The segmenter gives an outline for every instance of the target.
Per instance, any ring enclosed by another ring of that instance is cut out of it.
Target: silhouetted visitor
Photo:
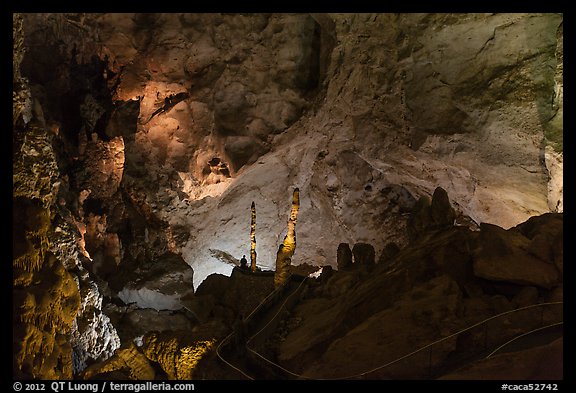
[[[245,256],[244,254],[240,261],[240,266],[242,269],[246,269],[248,268],[247,263],[247,261]]]

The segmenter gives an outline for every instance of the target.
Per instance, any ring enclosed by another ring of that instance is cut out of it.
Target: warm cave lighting
[[[13,234],[11,287],[13,391],[40,390],[42,382],[54,391],[98,391],[102,380],[107,391],[184,390],[201,380],[500,380],[535,390],[557,390],[556,385],[531,382],[563,380],[563,13],[103,13],[13,13],[13,129],[12,134]]]

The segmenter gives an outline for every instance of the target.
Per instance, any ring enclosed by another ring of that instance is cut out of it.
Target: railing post
[[[540,327],[544,326],[543,325],[544,313],[544,308],[543,306],[539,307],[541,308],[541,314],[540,323]]]

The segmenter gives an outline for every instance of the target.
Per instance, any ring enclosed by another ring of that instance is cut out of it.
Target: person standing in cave
[[[244,254],[240,261],[240,265],[241,269],[248,269],[246,256]]]

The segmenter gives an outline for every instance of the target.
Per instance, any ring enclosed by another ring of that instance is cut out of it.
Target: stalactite
[[[255,204],[256,203],[252,202],[251,209],[251,231],[250,235],[251,245],[250,255],[251,259],[251,270],[252,272],[256,272],[257,268],[256,263],[256,240],[255,236],[256,218],[256,211]]]
[[[299,188],[294,188],[291,211],[288,223],[288,228],[287,233],[282,243],[279,247],[276,260],[276,270],[274,280],[275,287],[281,286],[287,279],[289,275],[289,267],[291,263],[291,259],[294,253],[296,246],[296,234],[295,229],[299,205]]]
[[[31,273],[38,272],[42,267],[45,257],[45,252],[49,249],[50,245],[48,237],[44,235],[37,235],[33,233],[29,233],[27,236],[29,241],[30,241],[34,244],[34,248],[29,252],[13,260],[13,266],[22,269],[27,272]]]

